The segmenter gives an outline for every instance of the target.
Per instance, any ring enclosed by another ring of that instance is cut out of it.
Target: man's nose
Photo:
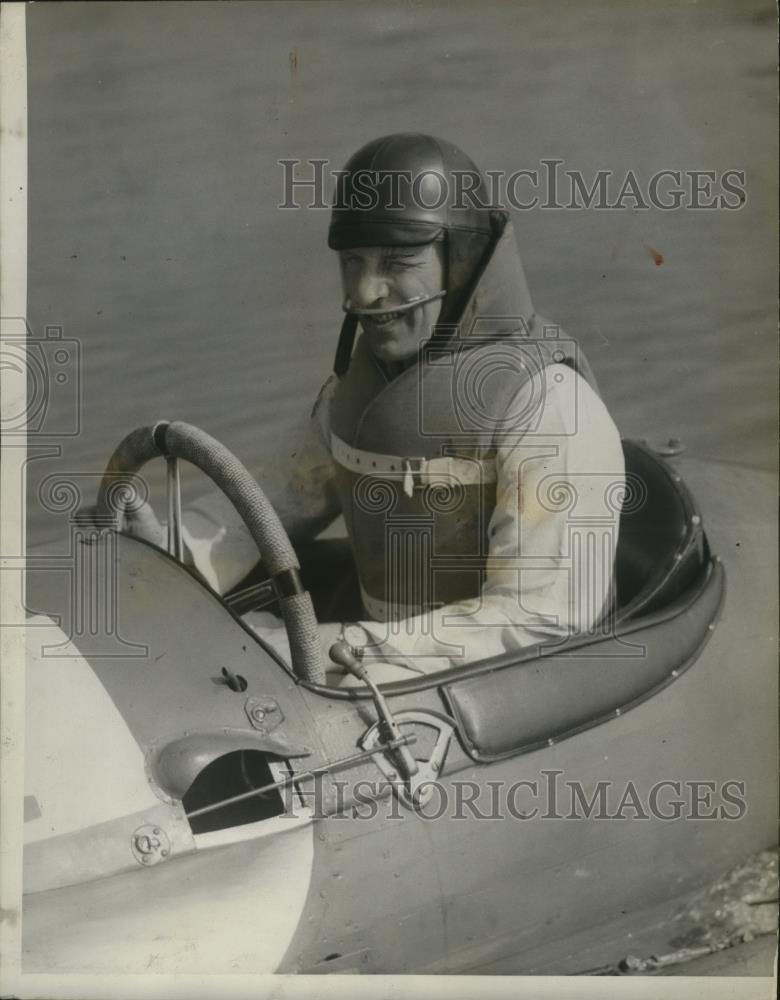
[[[390,284],[388,278],[379,272],[366,270],[357,277],[352,292],[353,304],[359,308],[368,308],[387,299],[390,293]]]

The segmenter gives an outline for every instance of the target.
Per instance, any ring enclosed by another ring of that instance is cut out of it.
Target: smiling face
[[[428,339],[441,311],[442,299],[438,298],[401,312],[399,308],[413,299],[424,299],[442,291],[444,287],[443,245],[440,241],[421,246],[356,248],[339,251],[344,297],[358,314],[373,354],[385,363],[405,361],[415,356],[421,343]],[[379,314],[359,315],[363,309],[382,310]]]

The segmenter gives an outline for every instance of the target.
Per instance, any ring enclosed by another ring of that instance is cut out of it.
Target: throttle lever
[[[379,688],[370,677],[364,664],[360,662],[353,649],[343,640],[339,640],[330,647],[329,653],[331,660],[344,668],[368,687],[371,692],[379,718],[386,728],[390,740],[397,741],[403,738],[399,728]],[[395,749],[401,763],[402,778],[407,781],[418,772],[419,766],[406,745],[402,744]]]

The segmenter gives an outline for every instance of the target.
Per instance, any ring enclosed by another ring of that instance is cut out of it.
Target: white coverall
[[[489,522],[489,554],[485,579],[480,596],[395,622],[364,620],[346,634],[351,643],[367,646],[367,660],[397,665],[374,674],[378,680],[390,680],[443,669],[598,628],[608,628],[621,502],[625,484],[623,455],[619,434],[603,402],[585,380],[563,363],[546,367],[546,394],[539,424],[533,433],[522,436],[506,431],[507,445],[498,444],[496,456],[496,505]],[[315,532],[336,514],[328,484],[333,466],[327,447],[329,431],[328,407],[335,381],[329,381],[317,400],[308,439],[286,472],[275,461],[257,475],[293,538]],[[257,560],[256,546],[226,499],[216,493],[188,509],[185,537],[200,572],[217,591],[224,592],[241,579]],[[251,612],[244,619],[289,662],[289,648],[282,622],[269,613]],[[337,637],[333,625],[322,625],[324,648]],[[274,473],[285,481],[271,481]]]

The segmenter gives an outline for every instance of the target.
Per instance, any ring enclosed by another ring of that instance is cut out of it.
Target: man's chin
[[[369,336],[369,345],[374,356],[379,360],[388,363],[404,362],[414,355],[416,348],[409,349],[409,345],[384,339],[380,336]]]

